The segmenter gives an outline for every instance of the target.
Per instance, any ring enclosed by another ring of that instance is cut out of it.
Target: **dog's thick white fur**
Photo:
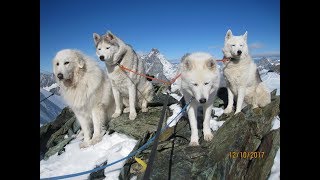
[[[114,111],[114,99],[110,81],[102,69],[98,66],[97,62],[91,59],[80,51],[79,50],[65,49],[57,53],[53,60],[53,70],[56,80],[60,87],[60,93],[65,101],[74,112],[84,134],[84,140],[79,147],[84,148],[97,143],[101,140],[105,132],[105,124],[106,122]],[[93,127],[93,133],[91,132]]]
[[[233,36],[232,31],[228,30],[225,37],[225,41],[223,51],[224,57],[230,59],[225,65],[223,72],[227,83],[228,95],[228,104],[223,113],[232,113],[234,95],[237,97],[237,101],[235,114],[239,113],[243,106],[243,102],[251,104],[253,108],[266,106],[271,101],[271,97],[269,91],[265,86],[260,78],[256,65],[249,54],[247,42],[247,32],[241,36]]]
[[[209,141],[213,138],[213,135],[210,128],[210,122],[211,114],[213,106],[213,102],[220,84],[220,74],[218,69],[216,65],[216,61],[210,54],[201,52],[196,53],[188,54],[183,57],[181,61],[180,67],[181,75],[181,86],[180,90],[183,95],[186,102],[187,102],[193,97],[195,98],[189,106],[187,110],[191,128],[191,135],[190,146],[199,146],[199,139],[197,125],[197,109],[199,106],[203,106],[203,112],[204,116],[203,127],[204,140]]]
[[[134,50],[130,46],[126,44],[119,38],[110,32],[110,31],[100,37],[97,33],[93,33],[93,38],[95,43],[96,49],[96,53],[100,60],[105,62],[107,69],[108,75],[111,80],[115,101],[116,107],[115,113],[111,116],[115,118],[121,115],[123,107],[122,108],[123,103],[126,107],[123,111],[124,113],[129,112],[129,119],[134,120],[137,115],[136,111],[136,107],[141,107],[142,112],[148,112],[147,103],[151,101],[154,93],[152,84],[145,77],[137,75],[137,74],[123,70],[118,65],[122,65],[136,72],[141,74],[145,74],[144,61],[139,60]]]

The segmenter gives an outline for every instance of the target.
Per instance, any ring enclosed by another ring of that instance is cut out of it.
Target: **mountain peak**
[[[157,53],[156,54],[160,53],[158,49],[154,48],[153,49],[152,47],[151,52]]]

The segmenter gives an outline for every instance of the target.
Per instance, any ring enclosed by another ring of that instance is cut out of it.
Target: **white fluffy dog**
[[[191,135],[190,146],[198,146],[199,144],[198,140],[199,140],[198,134],[197,123],[197,108],[202,105],[203,111],[204,116],[203,127],[204,140],[209,141],[213,138],[213,135],[210,128],[210,122],[211,114],[213,106],[213,102],[220,84],[220,74],[214,59],[210,54],[206,53],[199,52],[186,55],[182,58],[181,67],[181,92],[183,95],[186,102],[187,102],[193,97],[195,98],[191,103],[187,110],[191,128]]]
[[[56,80],[60,87],[60,92],[65,101],[74,112],[84,134],[84,140],[80,145],[81,149],[97,143],[101,140],[105,132],[105,122],[114,111],[114,100],[110,82],[103,70],[99,68],[98,64],[78,50],[64,49],[57,53],[53,60],[53,70]],[[93,127],[93,134],[92,131],[92,125]]]
[[[253,61],[249,53],[247,42],[247,32],[241,36],[234,36],[230,30],[228,30],[225,37],[225,41],[223,51],[225,58],[229,58],[229,62],[225,63],[225,66],[223,71],[227,83],[228,95],[228,104],[223,113],[228,113],[232,112],[233,102],[235,95],[237,97],[237,101],[235,114],[239,113],[243,106],[243,102],[253,105],[253,108],[261,107],[265,106],[271,102],[271,97],[268,89],[263,83],[261,79],[255,63]]]

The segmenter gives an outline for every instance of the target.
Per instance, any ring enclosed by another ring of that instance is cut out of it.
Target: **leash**
[[[149,76],[146,75],[133,70],[126,67],[122,65],[118,64],[117,65],[123,70],[128,71],[141,76],[145,77],[149,79],[155,80],[163,83],[166,84],[170,85],[174,83],[176,80],[177,79],[182,75],[180,74],[179,74],[174,78],[170,81],[166,81],[156,78]]]
[[[52,94],[48,96],[41,100],[40,99],[40,103],[47,99],[53,95],[55,94],[53,92]]]
[[[149,156],[148,165],[144,175],[143,180],[149,180],[150,175],[152,171],[154,161],[157,149],[159,137],[160,136],[161,126],[162,126],[165,115],[166,110],[167,108],[169,97],[169,93],[167,92],[166,98],[164,104],[161,114],[161,116],[158,125],[156,133],[154,142],[151,153]]]
[[[215,60],[218,61],[219,63],[219,61],[224,63],[230,61],[231,58],[222,57],[224,58],[220,60]]]
[[[130,78],[128,74],[121,68],[122,64],[121,66],[119,62],[117,62],[116,65],[118,65],[120,68],[131,82],[135,85],[134,81]],[[141,97],[145,98],[143,99],[146,100],[148,102],[149,102],[144,96],[142,92],[140,91],[138,87],[136,88],[139,93],[140,93]]]
[[[52,177],[46,178],[40,178],[40,180],[53,180],[69,178],[78,176],[94,172],[104,169],[107,167],[111,166],[124,160],[126,160],[134,156],[139,153],[145,149],[154,141],[155,137],[152,137],[142,146],[125,157],[106,165],[90,170],[77,173],[70,174],[66,175]],[[182,112],[186,111],[187,108],[194,98],[195,97],[192,97],[175,117],[162,129],[161,128],[161,133],[166,130],[169,126]]]

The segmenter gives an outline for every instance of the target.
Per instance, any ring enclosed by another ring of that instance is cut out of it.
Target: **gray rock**
[[[278,150],[280,146],[280,128],[276,130],[273,130],[270,132],[264,137],[263,138],[261,143],[257,151],[258,152],[260,152],[261,158],[258,158],[252,159],[251,164],[248,169],[248,171],[246,174],[245,179],[267,179],[274,162],[274,159]],[[261,169],[258,172],[257,169]]]
[[[51,122],[40,127],[40,161],[44,156],[44,155],[48,149],[46,145],[47,145],[48,141],[52,135],[53,134],[61,128],[70,118],[74,116],[74,114],[70,108],[66,107],[61,112],[56,118],[55,120]]]
[[[72,128],[73,133],[76,134],[77,132],[81,127],[78,121],[74,121]]]
[[[148,132],[152,132],[156,131],[160,116],[162,107],[149,107],[149,111],[145,113],[141,112],[137,113],[137,117],[134,121],[129,120],[128,115],[127,113],[120,116],[116,118],[111,120],[109,123],[109,130],[113,130],[117,132],[125,134],[136,139],[140,139],[143,138],[145,133]]]
[[[76,121],[76,117],[74,116],[68,120],[61,128],[51,135],[50,139],[48,141],[46,146],[47,148],[51,148],[52,146],[56,146],[55,145],[60,143],[60,142],[63,138],[65,134],[67,134],[69,129],[72,129],[72,126],[75,121]],[[62,139],[61,137],[62,135]]]
[[[59,152],[64,149],[64,146],[68,144],[74,137],[72,136],[70,137],[69,137],[65,139],[64,139],[61,141],[56,145],[50,148],[49,149],[45,154],[44,159],[46,160],[51,156]]]
[[[214,134],[214,139],[209,142],[204,142],[201,129],[199,130],[200,146],[196,147],[192,147],[188,146],[190,135],[190,127],[187,119],[180,120],[176,126],[168,129],[164,132],[158,146],[157,153],[150,179],[168,179],[169,174],[172,179],[266,179],[270,172],[275,155],[280,145],[279,130],[270,131],[272,119],[279,114],[280,96],[275,96],[269,105],[263,108],[252,109],[249,107],[242,112],[236,115],[230,114],[224,117],[225,123]],[[139,165],[133,159],[126,162],[119,179],[128,179],[136,175],[138,179],[142,179],[144,174],[138,169]],[[239,152],[246,152],[252,154],[255,152],[264,152],[264,158],[258,159],[240,158]],[[151,151],[151,146],[137,155],[147,162]],[[133,132],[127,131],[120,132],[132,136]],[[239,157],[232,157],[232,152],[237,153]],[[148,132],[152,133],[152,128]]]
[[[166,99],[166,94],[159,93],[155,96],[154,97],[151,102],[148,103],[148,106],[151,107],[163,106],[164,105],[165,97]],[[176,103],[178,103],[180,102],[176,100],[176,99],[171,96],[169,96],[168,105],[169,106]]]

